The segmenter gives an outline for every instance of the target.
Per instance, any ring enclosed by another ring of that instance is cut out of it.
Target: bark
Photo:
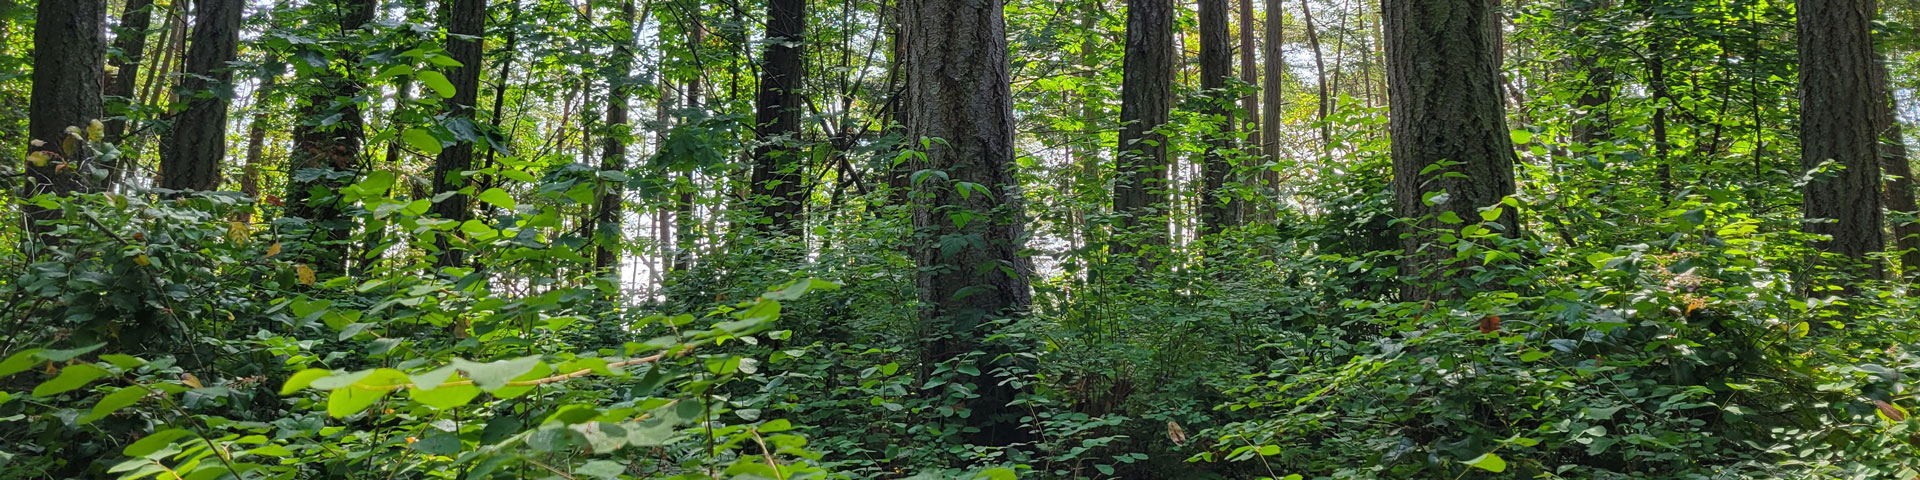
[[[765,232],[795,237],[801,236],[805,226],[804,210],[806,193],[802,152],[793,147],[800,132],[805,50],[806,0],[769,0],[765,48],[756,108],[756,126],[761,142],[753,151],[752,197],[765,223],[755,222],[756,228]]]
[[[692,172],[685,172],[676,187],[678,193],[675,197],[674,208],[675,251],[673,260],[672,271],[681,272],[688,270],[692,265],[698,237],[700,221],[695,217],[695,196],[697,185]],[[692,20],[692,30],[689,34],[689,48],[694,51],[696,71],[685,83],[685,108],[697,110],[703,107],[705,91],[703,68],[699,68],[698,49],[705,41],[705,25],[701,19],[696,18]]]
[[[1232,34],[1228,21],[1228,8],[1226,0],[1199,0],[1199,16],[1201,87],[1208,99],[1205,113],[1222,119],[1220,130],[1211,134],[1202,161],[1202,188],[1198,197],[1202,236],[1218,234],[1237,223],[1234,213],[1238,204],[1227,191],[1227,184],[1233,167],[1226,156],[1226,150],[1233,148],[1231,135],[1236,125],[1230,108],[1232,101],[1221,93],[1227,88],[1227,80],[1233,76],[1231,45],[1229,39]]]
[[[1902,125],[1897,116],[1898,104],[1890,85],[1890,73],[1884,57],[1876,57],[1876,68],[1873,79],[1876,83],[1875,131],[1878,131],[1880,162],[1888,178],[1885,184],[1884,200],[1888,211],[1908,217],[1908,221],[1894,221],[1891,227],[1895,249],[1899,251],[1901,273],[1909,280],[1920,279],[1920,223],[1912,220],[1913,215],[1920,214],[1920,207],[1916,203],[1912,164],[1906,147]]]
[[[909,139],[940,139],[927,144],[915,172],[938,171],[943,175],[922,174],[914,182],[914,251],[927,348],[923,353],[928,365],[949,361],[969,352],[983,352],[971,360],[981,372],[992,372],[1005,347],[986,345],[988,319],[1023,313],[1031,303],[1029,260],[1020,254],[1026,236],[1018,183],[1014,175],[1014,128],[1003,0],[903,0],[902,5],[909,82],[903,108],[913,112],[907,125]],[[1002,446],[1024,441],[1029,435],[1020,427],[1020,412],[1008,407],[1018,391],[987,374],[971,379],[978,398],[967,401],[971,425],[980,429],[970,440],[975,444]],[[988,191],[973,190],[961,195],[965,184],[979,185]]]
[[[82,169],[70,168],[84,165],[86,149],[80,139],[74,139],[77,149],[64,148],[73,137],[66,132],[71,127],[85,128],[103,115],[102,92],[106,48],[104,24],[107,8],[105,0],[52,0],[41,2],[35,12],[32,88],[29,103],[29,151],[51,153],[44,164],[27,163],[24,199],[42,193],[61,195],[87,192],[91,188]],[[45,209],[25,201],[22,206],[29,220],[29,230],[38,235],[43,243],[52,243],[46,222],[60,217],[60,209]],[[32,142],[44,142],[37,147]]]
[[[1319,131],[1323,152],[1330,152],[1331,146],[1331,127],[1327,122],[1332,106],[1332,100],[1330,96],[1326,66],[1316,24],[1310,7],[1306,0],[1301,0],[1301,6],[1309,45],[1315,61],[1316,83],[1318,89],[1317,120],[1320,124]]]
[[[1454,294],[1446,289],[1429,290],[1424,282],[1460,275],[1446,274],[1444,262],[1454,257],[1451,250],[1432,244],[1439,229],[1458,229],[1461,225],[1442,222],[1437,218],[1448,211],[1466,221],[1478,222],[1480,208],[1493,206],[1515,191],[1514,166],[1517,160],[1505,121],[1496,38],[1487,24],[1496,20],[1487,0],[1386,0],[1383,5],[1394,184],[1398,215],[1417,220],[1404,224],[1402,274],[1421,279],[1402,291],[1405,299],[1444,298]],[[1519,236],[1517,216],[1509,210],[1493,222],[1506,236]]]
[[[1257,53],[1258,47],[1255,40],[1254,0],[1239,0],[1239,37],[1240,79],[1248,85],[1253,86],[1259,85],[1259,71],[1257,67]],[[1256,90],[1248,93],[1242,97],[1241,104],[1244,116],[1244,129],[1249,135],[1248,145],[1257,147],[1261,144],[1261,112],[1259,108],[1260,93]]]
[[[457,119],[475,123],[480,76],[482,72],[482,45],[486,16],[486,0],[442,0],[443,22],[449,34],[446,50],[449,56],[463,65],[453,68],[448,76],[457,91],[448,104],[449,114]],[[436,196],[447,192],[452,195],[432,206],[431,212],[443,219],[463,223],[471,218],[470,195],[459,193],[468,183],[460,173],[472,168],[476,145],[472,142],[460,141],[444,149],[436,158],[432,171],[433,191]],[[464,254],[453,249],[448,238],[442,237],[437,243],[436,265],[441,266],[458,266],[464,264]]]
[[[1613,123],[1608,107],[1612,100],[1618,87],[1612,67],[1605,65],[1593,47],[1581,46],[1578,54],[1569,59],[1571,70],[1585,75],[1586,81],[1582,88],[1578,104],[1577,118],[1572,128],[1572,138],[1575,143],[1585,145],[1610,140]],[[1607,7],[1606,1],[1592,0],[1571,0],[1574,16],[1569,29],[1576,33],[1574,40],[1585,44],[1590,35],[1585,30],[1596,10]]]
[[[186,61],[185,74],[181,79],[176,95],[186,100],[186,106],[176,117],[162,148],[159,186],[165,190],[216,190],[221,182],[220,166],[227,152],[226,129],[230,101],[222,91],[231,89],[233,76],[228,64],[237,59],[240,27],[245,6],[243,0],[197,0],[195,7],[196,20]]]
[[[1868,255],[1884,249],[1880,167],[1875,119],[1881,93],[1873,79],[1877,68],[1871,36],[1871,23],[1877,11],[1874,0],[1797,0],[1798,28],[1801,57],[1800,77],[1802,168],[1810,170],[1831,161],[1838,168],[1813,173],[1803,190],[1807,232],[1831,238],[1814,243],[1818,249],[1867,264],[1866,277],[1881,278],[1883,267]]]
[[[1284,0],[1265,0],[1267,16],[1265,27],[1264,60],[1264,79],[1263,86],[1264,96],[1261,152],[1267,161],[1277,166],[1281,160],[1280,143],[1282,109],[1285,103],[1285,82],[1287,65],[1284,53],[1285,40],[1284,31]],[[1278,172],[1270,169],[1262,169],[1262,177],[1265,181],[1263,192],[1270,194],[1277,190]]]
[[[249,198],[258,198],[261,194],[259,182],[261,167],[264,161],[264,152],[271,109],[266,102],[277,81],[278,75],[262,75],[255,94],[253,118],[249,122],[247,144],[241,182],[241,192]],[[238,220],[244,223],[251,223],[253,210],[249,208],[241,210],[238,214]]]
[[[1168,176],[1170,172],[1167,138],[1156,130],[1169,121],[1175,63],[1173,55],[1174,0],[1129,0],[1126,15],[1126,42],[1124,47],[1119,140],[1113,196],[1115,212],[1122,214],[1122,230],[1137,236],[1137,240],[1121,239],[1109,247],[1116,256],[1136,252],[1134,244],[1162,247],[1167,246]]]
[[[106,122],[105,142],[118,145],[128,127],[128,121],[124,116],[132,107],[141,64],[144,56],[154,8],[152,0],[128,0],[112,47],[121,53],[112,58],[111,64],[115,72],[112,77],[112,82],[106,94],[112,106],[108,110],[116,116]]]
[[[632,66],[637,47],[638,29],[643,20],[636,14],[634,0],[627,0],[621,5],[623,45],[618,46],[613,59],[614,69],[620,77],[609,82],[608,110],[605,121],[610,131],[603,139],[602,161],[601,170],[625,171],[626,167],[627,144],[633,137],[626,132],[629,126],[629,102],[632,90]],[[596,210],[596,243],[594,265],[603,272],[617,273],[620,252],[624,245],[624,190],[617,185],[610,185],[601,193]]]

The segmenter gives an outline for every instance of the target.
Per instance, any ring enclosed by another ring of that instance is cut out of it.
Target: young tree
[[[1873,80],[1878,68],[1871,35],[1872,21],[1877,11],[1875,0],[1797,0],[1799,44],[1801,54],[1800,77],[1802,168],[1813,172],[1803,188],[1807,232],[1830,237],[1815,244],[1818,249],[1869,264],[1866,276],[1879,279],[1884,273],[1880,263],[1867,257],[1885,248],[1881,202],[1881,183],[1876,116],[1883,92]]]
[[[603,139],[603,154],[600,168],[604,170],[626,170],[626,143],[635,137],[630,134],[629,119],[629,103],[633,87],[632,69],[638,44],[638,30],[643,20],[637,16],[634,0],[626,0],[621,5],[621,20],[624,26],[619,30],[621,44],[617,46],[612,62],[617,78],[610,79],[606,123],[610,132]],[[596,244],[594,264],[603,271],[616,272],[619,261],[619,251],[609,247],[624,244],[624,190],[616,186],[611,186],[601,193],[596,210]],[[496,96],[496,109],[501,102],[501,97]]]
[[[103,115],[102,90],[106,49],[104,24],[107,7],[106,0],[48,0],[41,3],[35,12],[32,88],[29,103],[28,152],[43,152],[40,160],[30,160],[27,166],[24,199],[41,193],[64,194],[89,191],[90,186],[84,174],[68,164],[82,159],[72,158],[80,151],[67,149],[70,127],[85,128]],[[60,217],[60,209],[44,209],[28,201],[23,207],[28,217],[30,230],[44,235],[47,231],[42,222]],[[44,243],[51,243],[52,238],[39,238]]]
[[[1280,138],[1282,109],[1285,103],[1285,82],[1287,65],[1284,50],[1285,43],[1284,26],[1285,13],[1284,0],[1265,0],[1266,21],[1264,31],[1264,73],[1262,90],[1265,98],[1263,103],[1262,144],[1261,152],[1268,162],[1278,163],[1280,159]],[[1278,180],[1277,172],[1268,171],[1263,173],[1271,189]]]
[[[1258,47],[1255,40],[1254,0],[1239,0],[1239,39],[1240,79],[1248,85],[1259,85],[1259,74],[1257,55]],[[1262,113],[1259,107],[1260,93],[1256,90],[1249,92],[1241,98],[1245,129],[1248,133],[1249,139],[1247,143],[1251,149],[1257,150],[1261,144],[1261,123]]]
[[[792,147],[800,130],[805,52],[806,0],[769,0],[767,4],[766,44],[756,105],[756,129],[761,142],[755,149],[751,184],[754,199],[767,223],[755,223],[756,228],[781,235],[799,236],[804,228],[805,184],[803,155]]]
[[[460,63],[448,76],[456,91],[448,105],[451,121],[474,123],[482,65],[482,46],[486,17],[486,0],[441,0],[442,20],[448,34],[446,50],[449,56]],[[460,175],[472,167],[475,145],[468,141],[458,141],[453,145],[445,148],[436,158],[431,172],[434,195],[450,193],[449,197],[433,205],[430,211],[446,221],[463,222],[471,218],[470,195],[460,192],[469,183]],[[450,241],[444,235],[437,243],[436,265],[455,266],[463,264],[463,255],[452,248]]]
[[[159,184],[162,188],[177,190],[216,190],[221,182],[220,166],[227,150],[227,124],[229,100],[218,91],[232,83],[233,74],[228,64],[237,58],[242,13],[246,10],[243,0],[197,0],[195,7],[196,20],[186,61],[186,75],[181,77],[176,96],[187,100],[185,109],[178,114],[162,145]]]
[[[1453,251],[1430,245],[1439,229],[1459,228],[1459,221],[1480,221],[1479,208],[1494,206],[1515,191],[1514,168],[1517,159],[1506,124],[1492,23],[1496,19],[1487,0],[1384,0],[1383,11],[1386,44],[1393,186],[1399,216],[1418,220],[1404,225],[1402,274],[1428,280],[1443,278],[1440,271]],[[1517,237],[1519,225],[1513,212],[1505,212],[1495,222],[1505,235]],[[1403,293],[1409,299],[1447,295],[1412,284]],[[1460,220],[1443,219],[1449,212]]]
[[[362,74],[358,55],[353,52],[354,46],[349,45],[335,51],[322,66],[301,68],[309,91],[297,108],[298,120],[292,131],[294,147],[289,159],[286,205],[288,217],[303,219],[328,242],[341,242],[351,234],[352,222],[328,192],[344,184],[334,175],[340,172],[351,172],[360,169],[365,132],[361,106],[357,100],[364,88],[359,79]],[[339,37],[361,29],[374,19],[377,0],[327,0],[317,6],[333,21]],[[347,255],[328,246],[309,252],[316,269],[323,272],[345,272]],[[322,121],[337,115],[337,119]]]
[[[128,0],[112,46],[119,54],[112,57],[111,65],[114,70],[112,81],[106,94],[110,103],[117,108],[109,108],[110,112],[132,107],[139,73],[144,55],[154,7],[153,0]],[[105,142],[115,144],[119,143],[127,128],[127,119],[117,116],[106,122]]]
[[[1318,27],[1314,19],[1311,7],[1306,0],[1301,0],[1300,3],[1309,46],[1315,62],[1316,84],[1318,88],[1317,99],[1317,121],[1321,123],[1319,130],[1322,154],[1330,153],[1332,142],[1331,125],[1326,123],[1331,112],[1333,100],[1330,95],[1326,63],[1320,40]]]
[[[1021,255],[1025,233],[1020,191],[1014,173],[1014,132],[1007,38],[1002,0],[904,0],[901,5],[909,73],[903,108],[913,111],[906,126],[922,156],[914,168],[914,248],[927,345],[924,357],[930,366],[985,348],[984,353],[970,360],[980,372],[990,372],[1000,352],[984,344],[986,320],[1023,311],[1031,304],[1029,260]],[[1014,411],[1006,407],[1017,391],[989,375],[973,378],[974,392],[981,396],[968,404],[981,431],[973,439],[976,444],[1005,445],[1025,439]]]
[[[1162,246],[1167,245],[1167,195],[1169,166],[1167,138],[1157,130],[1169,121],[1174,67],[1173,46],[1174,0],[1129,0],[1126,15],[1126,42],[1124,48],[1119,141],[1114,188],[1114,210],[1122,215],[1122,230],[1140,236],[1139,244]],[[1115,255],[1122,255],[1136,251],[1132,243],[1122,240],[1109,247]]]
[[[1232,171],[1232,166],[1225,152],[1233,146],[1232,135],[1236,126],[1231,109],[1232,99],[1223,94],[1228,79],[1234,76],[1230,38],[1233,34],[1228,21],[1228,8],[1226,0],[1198,0],[1199,16],[1201,87],[1207,98],[1205,113],[1222,121],[1220,130],[1211,133],[1201,166],[1202,187],[1199,196],[1200,232],[1202,236],[1217,234],[1237,223],[1235,213],[1238,202],[1228,197],[1226,186]]]

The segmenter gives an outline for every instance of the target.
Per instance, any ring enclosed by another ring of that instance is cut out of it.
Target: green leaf
[[[469,403],[481,393],[480,389],[472,385],[458,385],[441,387],[429,390],[416,388],[408,390],[410,398],[417,402],[442,410],[463,406]]]
[[[393,391],[390,386],[408,383],[409,378],[405,373],[395,369],[383,368],[374,370],[351,385],[334,389],[329,395],[327,409],[330,416],[341,418],[360,412],[378,401]]]
[[[34,348],[18,352],[3,361],[0,361],[0,377],[4,377],[27,370],[40,362],[38,355],[46,350],[38,348]]]
[[[442,142],[429,131],[425,129],[417,128],[411,128],[403,132],[402,137],[409,145],[429,155],[438,155],[443,151]]]
[[[455,87],[444,74],[434,71],[423,71],[416,74],[416,79],[431,89],[438,95],[443,98],[452,98],[457,92]]]
[[[461,451],[462,443],[458,436],[448,433],[437,433],[421,439],[411,445],[412,448],[423,453],[434,455],[449,455]]]
[[[509,193],[502,189],[497,187],[488,189],[475,196],[480,201],[485,202],[499,207],[505,210],[514,210],[517,206],[517,202],[513,199]]]
[[[615,462],[604,460],[593,460],[575,469],[574,473],[581,475],[594,477],[604,479],[615,479],[627,469],[623,466]]]
[[[288,395],[306,388],[315,381],[332,375],[331,371],[322,369],[307,369],[296,373],[287,380],[280,392],[281,395]]]
[[[1450,210],[1441,213],[1438,218],[1441,222],[1449,224],[1458,224],[1463,223],[1463,219],[1454,212]]]
[[[50,350],[44,351],[39,354],[39,358],[51,362],[64,362],[75,358],[103,347],[106,343],[102,342],[94,345],[72,349],[62,350]]]
[[[541,365],[541,356],[530,356],[521,358],[484,363],[478,363],[460,359],[453,360],[452,365],[467,376],[481,390],[490,392],[499,389],[509,382]]]
[[[105,417],[118,410],[136,403],[151,392],[144,387],[136,385],[120,389],[103,397],[94,407],[88,415],[77,420],[78,424],[87,424]]]
[[[1510,136],[1512,141],[1516,146],[1521,145],[1525,145],[1532,142],[1534,135],[1532,132],[1525,130],[1515,130],[1510,132]]]
[[[175,428],[156,432],[130,444],[123,449],[123,454],[130,457],[144,457],[158,451],[170,444],[176,439],[192,435],[190,430]]]
[[[773,433],[791,430],[791,423],[785,419],[776,419],[762,424],[757,430],[762,433]]]
[[[1502,216],[1504,209],[1499,207],[1494,207],[1480,212],[1480,216],[1484,222],[1495,222]]]
[[[56,377],[40,384],[31,392],[34,397],[44,397],[59,394],[79,388],[94,380],[109,375],[107,371],[95,365],[83,363],[72,365],[62,369]]]
[[[981,471],[971,478],[974,480],[1017,480],[1018,476],[1013,470],[1001,467],[1002,468],[993,468]]]
[[[121,354],[102,354],[99,358],[122,369],[133,369],[144,365],[148,362],[132,356]]]
[[[1470,466],[1496,473],[1504,472],[1507,466],[1506,462],[1501,457],[1491,452],[1489,452],[1464,463]]]
[[[837,284],[816,278],[810,278],[792,282],[784,286],[773,289],[761,296],[769,300],[782,301],[796,300],[810,291],[836,291],[841,287]]]

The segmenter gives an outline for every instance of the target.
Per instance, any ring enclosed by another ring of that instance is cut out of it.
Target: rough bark
[[[603,139],[601,170],[624,171],[627,167],[627,143],[633,138],[629,133],[629,103],[632,91],[632,68],[641,19],[637,16],[633,0],[627,0],[621,4],[623,45],[618,46],[613,59],[613,70],[620,76],[609,82],[608,108],[605,121],[610,131]],[[617,272],[621,252],[617,248],[625,244],[624,213],[624,190],[618,185],[610,185],[601,193],[596,210],[596,244],[594,260],[596,267],[604,272]]]
[[[1258,47],[1255,40],[1254,0],[1239,0],[1239,37],[1240,79],[1248,85],[1253,86],[1260,85],[1257,55]],[[1260,93],[1256,90],[1248,93],[1241,98],[1241,106],[1244,114],[1243,127],[1249,135],[1247,144],[1256,149],[1261,143],[1261,112],[1259,107]]]
[[[1163,247],[1167,245],[1167,192],[1170,166],[1166,136],[1156,130],[1169,121],[1174,67],[1173,46],[1174,0],[1129,0],[1126,15],[1126,42],[1124,47],[1120,121],[1114,190],[1114,210],[1122,215],[1122,230],[1137,236],[1137,240],[1122,239],[1109,247],[1114,254],[1127,254],[1136,251],[1133,243]]]
[[[1815,248],[1869,265],[1863,276],[1880,279],[1884,272],[1879,262],[1867,257],[1885,248],[1881,202],[1881,182],[1877,132],[1874,126],[1879,94],[1873,78],[1877,69],[1871,35],[1871,23],[1877,11],[1874,0],[1797,0],[1800,63],[1799,81],[1802,118],[1800,129],[1802,168],[1810,170],[1832,161],[1833,167],[1813,173],[1803,190],[1807,232],[1831,238],[1815,242]]]
[[[84,174],[71,167],[81,164],[84,147],[67,151],[68,127],[84,128],[103,115],[102,89],[106,48],[104,24],[107,8],[105,0],[55,0],[41,2],[35,13],[32,89],[29,102],[29,152],[49,152],[49,158],[43,164],[27,163],[24,199],[40,194],[63,194],[86,192],[91,188]],[[47,221],[59,218],[59,209],[44,209],[26,201],[23,208],[29,220],[29,230],[41,236],[42,243],[49,243]]]
[[[1574,142],[1583,145],[1610,140],[1613,123],[1608,107],[1612,100],[1618,87],[1612,67],[1606,65],[1592,47],[1582,45],[1577,47],[1579,52],[1568,60],[1570,73],[1584,74],[1586,81],[1582,88],[1578,104],[1577,116],[1571,135]],[[1574,16],[1571,20],[1570,30],[1575,32],[1574,41],[1585,43],[1590,33],[1586,31],[1596,11],[1607,6],[1608,1],[1596,0],[1569,0]]]
[[[260,83],[255,92],[255,100],[252,107],[253,115],[248,127],[248,137],[241,181],[241,192],[249,198],[258,198],[261,194],[259,179],[264,159],[265,147],[271,108],[268,104],[269,94],[277,82],[278,76],[273,74],[261,75]],[[243,223],[250,223],[252,219],[252,209],[241,209],[236,218]]]
[[[903,108],[913,111],[907,126],[910,139],[939,139],[925,144],[924,158],[916,161],[916,172],[941,172],[945,175],[918,173],[914,183],[914,248],[927,345],[924,358],[930,366],[970,352],[983,351],[974,361],[981,372],[991,372],[1003,348],[986,344],[988,319],[1022,313],[1031,303],[1029,260],[1021,255],[1025,235],[1021,198],[1014,172],[1012,103],[1007,39],[1002,0],[903,0],[902,5],[909,82]],[[1028,435],[1019,427],[1018,412],[1006,407],[1018,392],[988,374],[971,380],[979,397],[968,402],[971,423],[981,430],[970,440],[981,445],[1006,445],[1024,440]],[[971,183],[987,190],[961,191]]]
[[[116,116],[106,122],[105,142],[117,145],[128,128],[128,121],[122,112],[131,109],[148,37],[154,8],[152,0],[128,0],[112,47],[121,54],[112,57],[111,62],[114,72],[111,84],[106,93],[111,106],[108,110]]]
[[[486,0],[442,0],[443,22],[449,34],[446,49],[449,56],[463,65],[453,68],[448,76],[457,91],[448,103],[449,115],[468,122],[475,122],[480,77],[482,73],[482,45],[486,16]],[[433,192],[437,196],[446,192],[452,195],[432,206],[431,212],[443,219],[460,222],[471,219],[471,201],[469,195],[458,192],[468,185],[460,173],[472,168],[476,146],[472,142],[460,141],[446,148],[436,157],[432,171]],[[438,242],[439,251],[436,255],[436,264],[440,266],[455,266],[464,264],[464,255],[452,248],[448,239],[443,237]]]
[[[1517,160],[1506,124],[1497,59],[1498,46],[1488,23],[1495,20],[1487,0],[1384,0],[1383,15],[1387,55],[1393,182],[1399,216],[1418,220],[1404,224],[1402,274],[1419,279],[1402,293],[1409,299],[1445,297],[1452,294],[1444,289],[1430,290],[1422,283],[1446,278],[1444,261],[1453,257],[1451,250],[1433,244],[1436,229],[1458,229],[1461,225],[1441,221],[1439,217],[1450,212],[1465,221],[1480,221],[1479,208],[1493,206],[1515,191],[1514,166]],[[1507,236],[1519,236],[1515,213],[1505,212],[1494,222]]]
[[[177,88],[176,97],[186,99],[186,107],[175,117],[174,124],[162,144],[159,187],[174,190],[216,190],[221,182],[221,164],[227,152],[226,130],[230,100],[222,91],[231,89],[233,74],[228,65],[237,58],[242,15],[245,6],[243,0],[197,0],[195,7],[196,22],[191,34],[191,45],[186,57],[185,72]]]
[[[1285,82],[1287,66],[1284,51],[1285,42],[1284,21],[1284,0],[1265,0],[1266,22],[1265,27],[1263,92],[1265,96],[1262,115],[1262,153],[1267,161],[1277,165],[1281,162],[1280,142],[1282,109],[1285,103]],[[1277,187],[1279,173],[1268,168],[1261,173],[1265,184],[1263,192],[1272,193]]]
[[[353,100],[364,88],[359,79],[362,74],[358,55],[349,49],[342,49],[337,60],[316,71],[306,73],[311,94],[299,101],[295,114],[301,119],[293,126],[292,136],[294,148],[289,158],[286,204],[286,217],[305,219],[315,236],[312,240],[325,243],[339,243],[351,235],[352,223],[331,193],[315,196],[314,191],[330,192],[343,185],[343,181],[326,175],[316,177],[308,170],[320,170],[327,174],[356,171],[360,168],[365,131],[361,105]],[[340,34],[363,28],[375,17],[375,0],[330,0],[328,10],[336,15],[337,29]],[[308,251],[296,251],[295,255],[310,258],[316,270],[325,273],[345,272],[348,254],[330,245]],[[319,120],[338,115],[331,124],[324,124]]]
[[[1222,93],[1227,86],[1227,80],[1233,76],[1233,69],[1230,39],[1233,33],[1228,22],[1229,9],[1225,0],[1199,0],[1200,65],[1201,69],[1200,85],[1205,95],[1210,97],[1206,103],[1205,113],[1221,119],[1220,130],[1211,133],[1201,166],[1202,185],[1198,200],[1202,236],[1218,234],[1237,223],[1234,214],[1237,204],[1227,191],[1227,182],[1233,170],[1225,151],[1232,148],[1232,135],[1236,124],[1231,111],[1232,99]]]
[[[803,154],[794,148],[800,128],[803,97],[801,88],[805,71],[804,54],[806,15],[806,0],[768,0],[767,7],[766,42],[756,105],[756,126],[761,142],[753,151],[752,194],[765,223],[755,222],[756,229],[787,236],[800,236],[804,229],[805,184]]]

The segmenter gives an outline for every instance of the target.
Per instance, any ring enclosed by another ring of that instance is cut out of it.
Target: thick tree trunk
[[[216,190],[221,182],[221,164],[227,152],[226,133],[229,101],[217,91],[232,84],[233,74],[228,64],[237,58],[240,26],[245,6],[243,0],[197,0],[195,7],[196,20],[186,61],[186,75],[181,78],[176,95],[186,100],[187,107],[177,115],[161,149],[160,188],[175,190]]]
[[[134,103],[134,97],[142,60],[144,56],[154,8],[153,0],[128,0],[113,46],[121,54],[112,57],[111,64],[115,72],[112,77],[112,82],[106,94],[111,105],[108,110],[117,117],[106,122],[105,142],[118,145],[128,127],[128,121],[120,111],[130,110]]]
[[[104,80],[106,0],[46,0],[37,7],[35,20],[32,86],[29,110],[29,152],[47,152],[45,163],[27,162],[24,199],[45,193],[61,195],[88,191],[90,187],[83,172],[72,167],[85,159],[84,139],[74,138],[65,131],[70,127],[85,128],[103,115],[102,89]],[[51,243],[45,222],[59,217],[61,210],[41,208],[25,201],[23,208],[29,220],[29,230],[40,235],[42,243]],[[70,151],[65,147],[72,138],[77,148]]]
[[[1001,0],[904,0],[901,4],[910,81],[903,108],[914,111],[907,126],[910,139],[940,139],[925,143],[925,155],[915,170],[939,171],[946,175],[924,175],[914,183],[914,255],[919,268],[917,282],[924,311],[927,365],[939,364],[976,350],[985,353],[972,360],[980,372],[992,372],[1005,348],[983,345],[989,318],[1021,314],[1031,303],[1029,260],[1020,255],[1025,237],[1021,195],[1014,173],[1014,134],[1007,37]],[[1020,428],[1019,413],[1007,407],[1018,391],[987,374],[971,379],[979,398],[969,401],[970,422],[981,430],[970,439],[976,444],[1001,446],[1023,441],[1029,435]],[[970,184],[986,189],[963,191]]]
[[[1452,250],[1433,244],[1436,230],[1461,228],[1460,224],[1444,222],[1438,218],[1450,212],[1464,221],[1479,222],[1479,208],[1493,206],[1515,191],[1514,166],[1517,160],[1506,124],[1497,59],[1499,47],[1487,23],[1495,20],[1487,0],[1385,0],[1382,10],[1385,27],[1394,184],[1398,215],[1418,220],[1404,225],[1402,274],[1420,279],[1403,292],[1408,299],[1446,297],[1452,292],[1428,290],[1422,283],[1454,276],[1444,274],[1444,262],[1453,257]],[[1517,214],[1508,210],[1495,221],[1507,236],[1519,236]]]
[[[1166,136],[1156,131],[1169,121],[1174,67],[1173,46],[1174,0],[1129,0],[1127,8],[1126,41],[1124,48],[1119,140],[1114,187],[1114,210],[1122,215],[1122,229],[1137,239],[1121,239],[1109,247],[1116,256],[1136,252],[1134,244],[1166,247],[1168,240],[1167,233],[1168,195],[1170,166]]]
[[[1233,33],[1228,22],[1229,9],[1225,0],[1198,0],[1199,17],[1201,88],[1208,97],[1206,114],[1222,118],[1220,131],[1212,132],[1201,165],[1202,188],[1199,194],[1199,213],[1202,236],[1218,234],[1237,223],[1234,213],[1237,205],[1226,188],[1233,169],[1225,153],[1233,146],[1231,134],[1235,131],[1236,124],[1231,111],[1232,99],[1222,93],[1233,74],[1232,56],[1230,39]]]
[[[626,0],[621,7],[623,26],[620,32],[624,43],[617,48],[613,62],[614,70],[620,77],[609,82],[608,110],[606,116],[609,133],[604,136],[601,169],[606,170],[624,171],[627,167],[626,157],[627,143],[634,138],[629,132],[629,105],[632,89],[632,69],[641,20],[636,14],[634,0]],[[601,193],[596,210],[596,244],[594,261],[597,268],[603,272],[617,273],[621,249],[625,242],[624,213],[624,189],[612,184]]]
[[[769,0],[765,50],[756,105],[756,127],[761,143],[753,151],[752,197],[766,223],[755,222],[756,228],[767,232],[797,237],[803,233],[805,222],[805,155],[795,147],[800,128],[803,99],[801,90],[805,71],[804,54],[806,18],[806,0]]]
[[[1812,174],[1803,191],[1807,221],[1806,232],[1831,237],[1815,244],[1818,249],[1868,264],[1865,276],[1878,279],[1884,274],[1879,262],[1867,257],[1885,248],[1881,202],[1881,182],[1877,132],[1874,119],[1883,101],[1875,100],[1882,95],[1873,79],[1877,68],[1871,35],[1871,23],[1877,12],[1874,0],[1796,0],[1801,61],[1800,72],[1802,168],[1810,170],[1832,161],[1833,167]]]
[[[463,65],[452,69],[449,79],[457,91],[448,104],[450,115],[470,123],[475,122],[480,77],[482,73],[482,47],[486,16],[486,0],[442,0],[443,22],[449,34],[446,50],[449,56]],[[460,172],[471,169],[476,146],[471,142],[459,141],[443,150],[436,158],[432,172],[433,194],[453,193],[449,197],[435,204],[430,211],[443,219],[464,223],[471,218],[470,196],[458,192],[469,184]],[[464,254],[453,249],[450,241],[443,236],[437,243],[440,251],[436,254],[436,264],[440,266],[456,266],[464,264]]]
[[[286,206],[287,217],[304,218],[318,236],[315,240],[330,244],[295,254],[312,258],[315,269],[325,273],[345,272],[348,255],[339,244],[351,235],[352,223],[331,193],[345,183],[328,175],[340,172],[352,172],[361,168],[365,129],[361,106],[357,102],[345,101],[359,96],[364,88],[359,79],[362,74],[358,55],[344,49],[337,63],[328,65],[310,80],[318,89],[297,108],[298,121],[292,131],[294,149],[289,158]],[[375,0],[333,0],[329,10],[338,14],[338,35],[364,28],[375,17]],[[331,125],[317,125],[317,119],[339,115]],[[325,192],[319,197],[314,196],[315,191]]]

